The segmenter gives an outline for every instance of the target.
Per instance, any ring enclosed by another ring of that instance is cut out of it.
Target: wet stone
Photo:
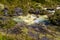
[[[49,25],[51,23],[48,21],[44,21],[45,26],[46,25]]]

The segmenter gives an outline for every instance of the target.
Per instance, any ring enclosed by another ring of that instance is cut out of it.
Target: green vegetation
[[[60,35],[60,9],[59,10],[55,9],[56,12],[55,12],[55,14],[50,17],[49,17],[49,22],[51,22],[51,24],[47,26],[46,25],[47,29],[44,29],[43,25],[42,28],[40,28],[41,25],[38,24],[35,24],[35,25],[39,25],[39,27],[36,26],[37,28],[36,28],[32,26],[31,28],[30,25],[24,24],[22,25],[22,23],[19,24],[19,23],[14,21],[13,18],[16,18],[17,16],[10,16],[13,15],[15,12],[14,12],[14,9],[15,7],[19,7],[23,9],[23,15],[27,15],[27,14],[30,14],[28,12],[31,7],[34,8],[35,11],[37,8],[41,10],[43,10],[43,8],[47,7],[46,8],[56,8],[57,7],[57,5],[60,5],[60,0],[0,0],[0,4],[4,5],[4,7],[0,9],[0,40],[40,40],[44,36],[48,37],[50,40],[60,40],[60,36],[59,35]],[[2,12],[3,8],[6,7],[8,8],[8,14],[9,14],[9,16],[3,16],[4,15],[4,12]],[[11,30],[14,30],[12,32],[16,32],[16,31],[23,31],[20,33],[19,34],[15,34],[15,33],[14,34],[11,33],[10,34]],[[48,14],[48,12],[44,12],[42,11],[42,16],[44,13],[45,15]],[[29,32],[32,32],[31,35],[33,35],[31,36],[29,35]],[[13,28],[18,28],[18,30]],[[42,30],[44,31],[42,32]],[[35,36],[34,34],[36,34]],[[33,38],[32,36],[34,36]],[[45,13],[47,13],[45,14]],[[19,29],[19,28],[21,28]],[[36,35],[38,35],[36,36]],[[21,24],[21,25],[20,25]],[[40,29],[39,29],[40,28]],[[21,30],[20,30],[21,29]]]

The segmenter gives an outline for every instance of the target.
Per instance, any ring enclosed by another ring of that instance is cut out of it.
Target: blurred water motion
[[[27,23],[29,25],[36,23],[40,23],[45,21],[48,20],[48,16],[46,15],[39,15],[38,19],[37,16],[32,14],[28,14],[27,16],[19,16],[15,18],[13,18],[14,21],[19,22],[23,22],[23,21]]]

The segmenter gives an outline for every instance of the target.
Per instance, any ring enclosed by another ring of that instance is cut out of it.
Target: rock
[[[4,14],[4,16],[8,16],[8,8],[4,8],[2,11]]]
[[[30,8],[28,12],[32,14],[36,13],[35,12],[34,8]]]
[[[41,40],[48,40],[50,39],[46,37],[42,37]]]
[[[22,15],[23,13],[23,12],[22,8],[16,7],[14,10],[17,15]]]
[[[22,32],[20,28],[19,27],[16,27],[12,28],[6,31],[9,33],[12,34],[20,34]]]
[[[40,14],[40,10],[38,9],[36,9],[35,12],[36,16],[38,14]]]
[[[28,32],[28,35],[32,37],[32,38],[36,38],[37,40],[38,35],[36,33]]]
[[[6,20],[6,18],[2,17],[0,17],[0,20]]]
[[[47,9],[47,11],[53,15],[54,15],[55,11],[54,9]]]

